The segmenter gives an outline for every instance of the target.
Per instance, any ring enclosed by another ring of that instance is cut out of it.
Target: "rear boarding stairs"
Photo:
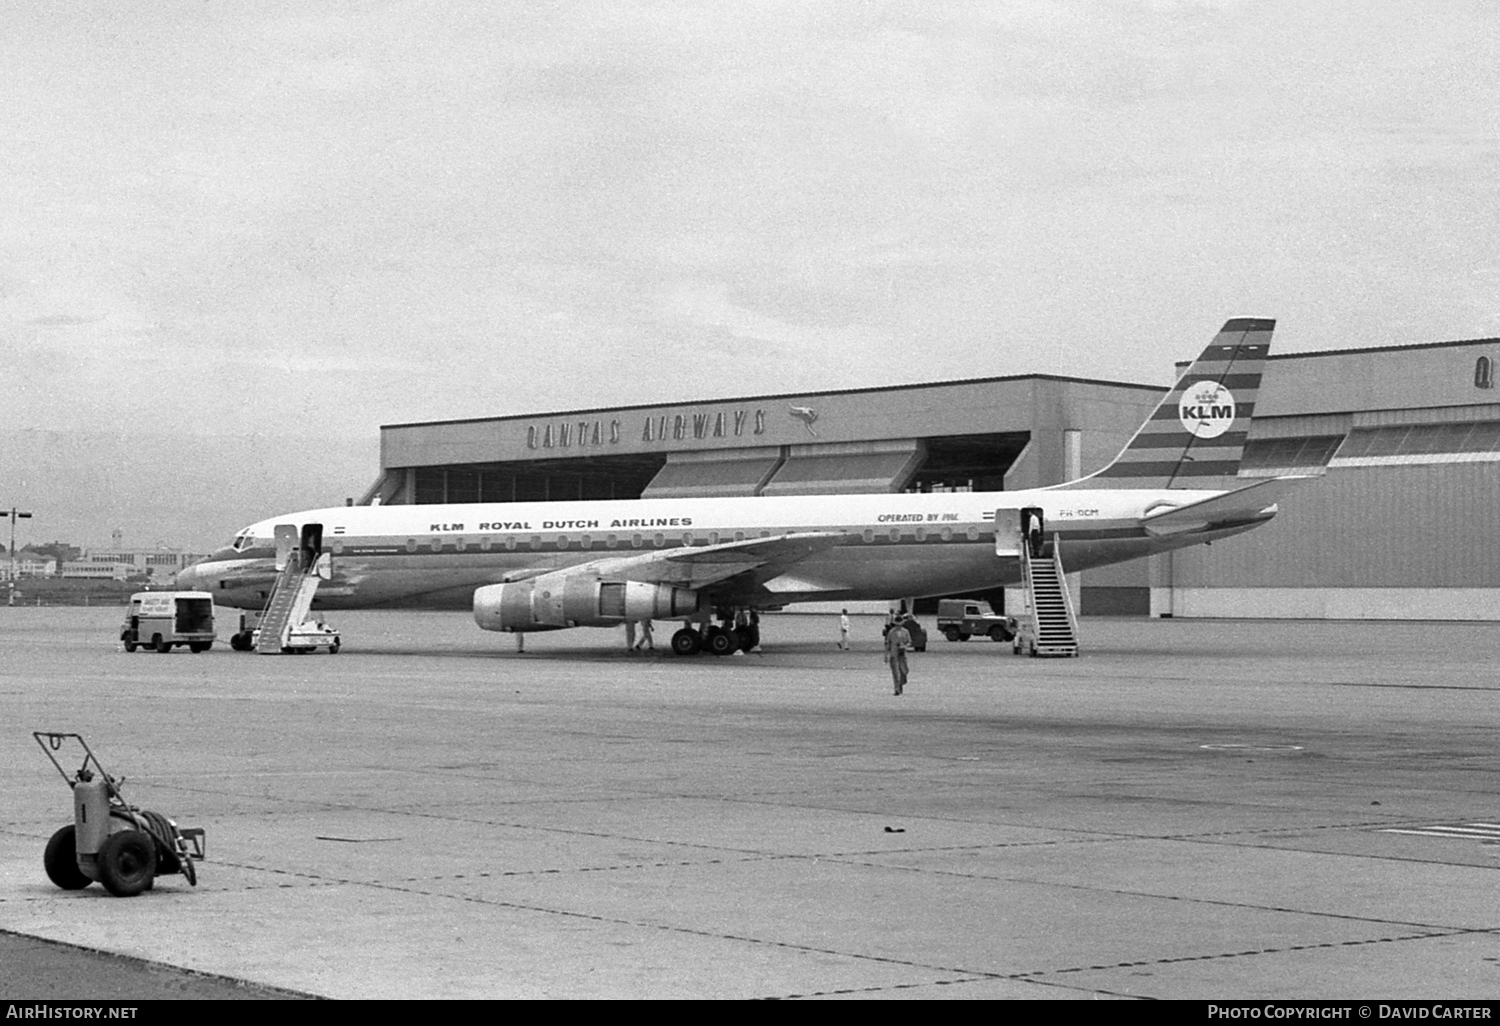
[[[997,555],[1017,555],[1021,563],[1027,610],[1020,623],[1014,646],[1016,653],[1026,650],[1034,657],[1076,657],[1079,653],[1077,614],[1073,597],[1067,585],[1058,536],[1054,533],[1050,540],[1045,539],[1042,510],[1033,506],[1017,510],[997,510],[995,518]]]

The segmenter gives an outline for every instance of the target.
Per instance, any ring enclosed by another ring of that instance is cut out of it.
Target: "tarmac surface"
[[[881,660],[878,622],[857,618],[852,652],[838,652],[836,617],[766,616],[764,652],[720,659],[623,652],[623,630],[534,635],[519,656],[510,637],[481,633],[464,614],[348,613],[335,618],[346,644],[337,656],[121,652],[115,640],[120,609],[0,608],[0,750],[7,796],[0,818],[0,998],[322,997],[479,998],[546,997],[1492,998],[1500,991],[1500,676],[1500,627],[1486,624],[1084,621],[1081,659],[1018,659],[1005,644],[932,640],[898,699]],[[29,734],[34,729],[81,731],[135,803],[208,831],[197,888],[172,875],[135,899],[53,888],[40,865],[46,838],[72,818],[68,788]]]

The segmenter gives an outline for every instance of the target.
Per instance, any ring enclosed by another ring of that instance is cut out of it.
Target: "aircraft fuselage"
[[[765,608],[812,600],[872,600],[954,594],[1019,583],[1020,565],[1015,555],[997,553],[995,509],[1043,508],[1047,538],[1057,536],[1068,570],[1083,570],[1240,533],[1269,519],[1275,509],[1248,511],[1242,520],[1158,538],[1145,530],[1148,514],[1225,494],[1217,490],[1032,490],[1012,492],[909,493],[790,497],[704,498],[440,505],[342,506],[283,515],[251,525],[230,545],[179,575],[179,586],[209,590],[220,605],[260,609],[275,577],[274,525],[321,523],[324,549],[332,554],[332,577],[318,589],[316,607],[327,609],[378,607],[464,609],[472,604],[474,589],[506,580],[508,574],[557,570],[606,558],[804,532],[836,532],[839,543],[809,556],[752,596],[750,603]]]

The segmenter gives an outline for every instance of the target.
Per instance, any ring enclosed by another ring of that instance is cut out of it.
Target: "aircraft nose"
[[[203,576],[194,564],[179,570],[174,576],[174,588],[178,590],[203,590]]]

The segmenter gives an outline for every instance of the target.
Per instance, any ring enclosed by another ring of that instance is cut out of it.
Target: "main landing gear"
[[[705,650],[716,656],[727,656],[739,651],[749,651],[759,646],[760,639],[757,615],[747,610],[719,610],[720,623],[706,622],[697,627],[687,623],[671,637],[671,645],[674,653],[681,656],[695,655]]]

